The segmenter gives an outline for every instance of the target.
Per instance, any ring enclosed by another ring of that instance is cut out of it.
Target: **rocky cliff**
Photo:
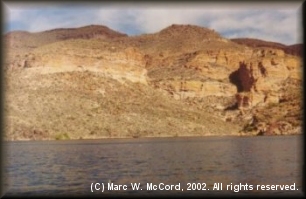
[[[5,66],[5,101],[6,139],[44,139],[124,137],[229,135],[277,135],[301,133],[302,87],[302,66],[300,57],[274,46],[249,46],[223,38],[213,30],[191,25],[173,25],[156,33],[131,37],[102,26],[91,26],[75,29],[59,29],[37,33],[13,32],[5,35],[7,52]]]

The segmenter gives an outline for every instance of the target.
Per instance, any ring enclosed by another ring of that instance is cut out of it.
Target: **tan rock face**
[[[197,66],[201,68],[206,68],[210,66],[216,66],[222,66],[226,68],[231,69],[236,68],[238,63],[250,57],[252,51],[247,50],[247,49],[243,51],[241,50],[236,50],[234,49],[230,51],[220,50],[214,50],[200,51],[188,64],[188,65],[193,66]]]
[[[185,80],[177,81],[179,80],[175,81],[172,81],[162,82],[155,84],[155,87],[161,89],[165,90],[170,94],[174,96],[180,96],[175,98],[179,99],[183,99],[192,97],[195,98],[201,98],[209,96],[213,96],[228,97],[232,96],[235,92],[236,90],[235,86],[229,83],[225,83],[214,81],[205,81]]]
[[[238,92],[254,92],[258,95],[271,91],[276,91],[280,89],[280,83],[289,77],[295,78],[299,78],[300,70],[301,67],[297,58],[293,58],[284,54],[283,50],[267,49],[257,49],[253,50],[247,49],[244,51],[223,51],[225,50],[199,52],[185,64],[186,68],[193,69],[203,77],[212,79],[214,81],[234,78],[232,81],[237,87]],[[217,86],[208,90],[213,90],[217,93],[224,93],[222,90],[222,86]],[[265,96],[260,96],[261,100],[257,100],[257,103],[263,100]],[[233,73],[233,77],[228,77]],[[240,67],[235,71],[238,65]],[[202,85],[202,82],[197,84]],[[204,83],[203,86],[208,85]],[[211,93],[207,95],[214,95]],[[236,93],[232,93],[233,96]]]
[[[284,82],[287,78],[291,78],[301,80],[301,65],[299,65],[299,60],[297,57],[293,58],[292,56],[287,55],[286,56],[282,50],[255,50],[251,59],[239,63],[239,68],[230,75],[231,82],[235,84],[237,87],[238,92],[252,92],[253,98],[252,103],[250,103],[253,107],[259,103],[279,103],[279,91],[282,87],[282,82]],[[238,105],[240,102],[238,100]]]
[[[105,74],[105,75],[121,81],[127,80],[147,84],[147,71],[145,68],[145,59],[143,54],[138,50],[132,47],[120,49],[111,46],[107,49],[102,51],[99,49],[91,49],[89,48],[79,49],[76,43],[65,46],[63,42],[61,48],[56,46],[53,50],[47,50],[46,48],[51,48],[55,45],[48,45],[45,47],[36,49],[33,53],[27,55],[22,59],[11,64],[11,68],[39,68],[44,73],[75,71],[83,71],[88,70]]]
[[[176,99],[204,98],[209,96],[228,97],[236,97],[237,109],[244,110],[248,110],[258,106],[265,106],[272,103],[279,103],[282,95],[283,82],[290,78],[301,80],[301,65],[298,57],[285,54],[283,50],[264,48],[250,49],[252,48],[242,48],[244,49],[221,50],[213,50],[197,51],[193,53],[184,54],[175,61],[167,58],[160,70],[170,75],[163,78],[171,77],[179,68],[182,72],[179,74],[187,78],[183,78],[177,75],[168,80],[164,80],[153,83],[154,87],[165,91]],[[167,65],[173,65],[167,72]]]

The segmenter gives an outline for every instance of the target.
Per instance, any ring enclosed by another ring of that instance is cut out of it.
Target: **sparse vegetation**
[[[59,133],[61,134],[57,134],[55,137],[55,140],[69,140],[70,138],[68,134],[66,133]]]

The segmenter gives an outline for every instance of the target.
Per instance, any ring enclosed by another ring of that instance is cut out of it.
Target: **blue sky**
[[[165,3],[152,2],[148,3],[134,3],[130,2],[126,3],[122,2],[118,3],[106,2],[89,2],[91,3],[80,2],[76,3],[70,2],[63,3],[58,1],[52,2],[15,2],[3,1],[5,14],[4,23],[4,28],[5,32],[16,30],[23,30],[33,32],[37,32],[57,28],[68,28],[79,27],[94,24],[107,26],[112,29],[131,35],[135,35],[145,33],[154,33],[173,24],[191,24],[214,29],[226,38],[233,38],[242,37],[255,38],[287,44],[302,43],[302,30],[301,21],[302,1],[257,3],[253,2],[248,3],[234,2],[229,2],[215,3],[211,2],[173,3],[169,2]]]

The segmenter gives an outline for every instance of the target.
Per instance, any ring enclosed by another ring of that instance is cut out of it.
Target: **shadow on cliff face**
[[[252,65],[248,66],[247,65],[245,62],[239,62],[239,68],[231,73],[229,76],[229,79],[231,83],[235,85],[237,89],[237,93],[246,92],[250,92],[255,82],[255,80],[252,73],[253,73],[253,67]],[[226,110],[237,110],[238,108],[238,102],[236,102],[236,103],[228,107],[224,109]]]
[[[234,84],[237,88],[237,92],[247,92],[251,91],[251,89],[255,81],[253,76],[252,75],[252,71],[253,69],[251,64],[249,69],[246,64],[243,62],[239,62],[239,69],[238,69],[230,74],[229,76],[230,82]]]
[[[238,104],[236,101],[236,103],[232,105],[227,107],[224,109],[225,111],[236,110],[238,109]]]
[[[237,92],[242,92],[243,90],[242,84],[240,79],[239,76],[239,69],[235,71],[230,74],[229,78],[231,83],[235,85],[237,88]]]

